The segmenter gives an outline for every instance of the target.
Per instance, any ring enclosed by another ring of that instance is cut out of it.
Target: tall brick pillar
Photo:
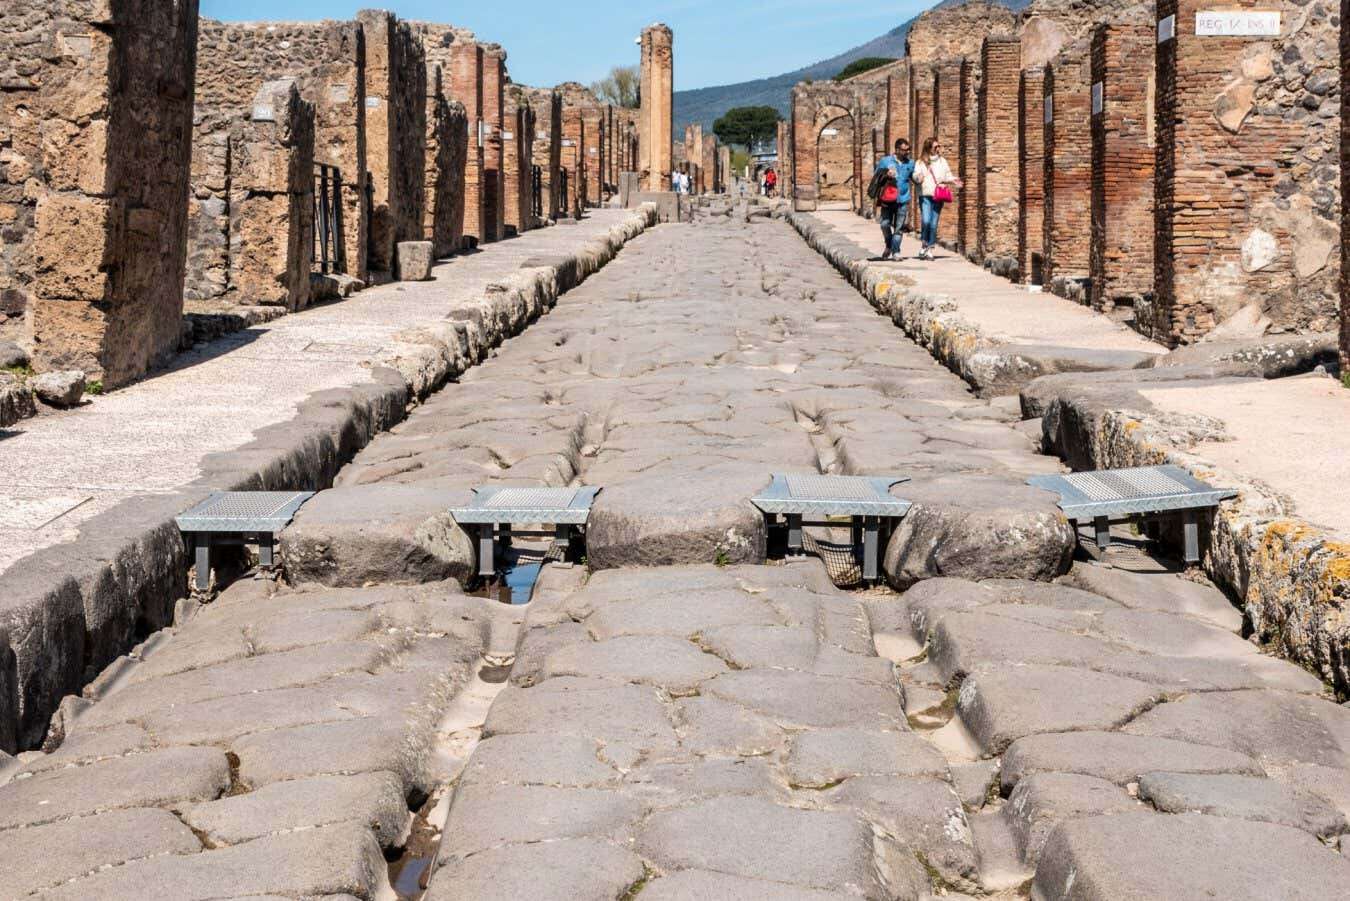
[[[962,59],[956,58],[941,61],[935,68],[934,109],[935,135],[942,145],[943,153],[955,173],[959,173],[961,164],[961,79]],[[957,206],[964,195],[964,191],[956,191],[957,202],[944,212],[939,229],[939,240],[946,246],[954,249],[958,243],[959,225],[959,210]]]
[[[977,206],[978,260],[1000,274],[1011,274],[1017,267],[1018,240],[1019,150],[1018,117],[1021,51],[1018,38],[990,37],[983,42],[981,62],[982,75],[979,96],[979,139],[977,169]]]
[[[408,24],[381,10],[364,10],[356,15],[366,34],[366,107],[367,159],[372,201],[368,250],[371,271],[393,272],[395,248],[398,242],[421,240],[424,228],[427,71],[423,44]]]
[[[499,240],[503,234],[506,207],[505,164],[505,147],[502,134],[506,128],[504,95],[506,76],[506,53],[499,45],[485,45],[483,62],[484,176],[485,236],[487,240]]]
[[[10,0],[0,5],[0,270],[0,337],[14,337],[27,347],[37,370],[80,368],[112,388],[133,380],[175,354],[181,334],[198,16],[196,0],[170,4],[145,0],[104,3],[55,4],[36,0]],[[74,683],[54,673],[51,684]]]
[[[505,191],[507,200],[504,221],[508,232],[521,233],[533,228],[533,136],[535,128],[534,112],[521,86],[512,85],[506,93],[506,125],[502,135],[505,151]]]
[[[574,105],[566,105],[563,111],[563,137],[561,145],[561,160],[566,190],[562,196],[563,208],[567,216],[579,219],[584,197],[584,163],[582,146],[585,136],[582,109]]]
[[[587,106],[583,110],[584,131],[585,137],[583,156],[586,176],[585,204],[596,208],[601,205],[603,186],[602,145],[603,139],[603,108]]]
[[[895,141],[902,138],[912,141],[911,74],[910,64],[906,61],[888,76],[886,84],[886,152],[893,152]]]
[[[468,142],[464,178],[464,210],[462,233],[466,246],[483,243],[485,230],[482,185],[485,159],[483,138],[483,47],[475,42],[462,41],[451,45],[451,68],[448,95],[464,107],[468,133]]]
[[[641,52],[641,103],[639,144],[642,187],[645,191],[670,191],[673,156],[673,31],[662,23],[644,29],[640,38]]]
[[[934,118],[935,106],[935,74],[933,68],[928,66],[916,66],[911,69],[912,116],[911,121],[911,140],[914,157],[918,158],[926,141],[935,136],[935,122]],[[912,203],[910,212],[913,226],[917,234],[921,226],[921,206],[917,191],[914,196],[916,202]]]
[[[1154,28],[1147,26],[1102,24],[1094,32],[1091,51],[1092,175],[1092,221],[1090,267],[1091,305],[1102,312],[1119,305],[1132,308],[1151,293],[1153,285],[1153,209],[1155,149],[1153,144]]]
[[[1087,303],[1085,283],[1089,273],[1091,234],[1091,142],[1090,88],[1086,54],[1076,49],[1063,52],[1046,67],[1044,89],[1044,209],[1045,283],[1055,294]]]
[[[959,161],[957,173],[964,186],[958,197],[957,216],[958,244],[961,253],[972,258],[978,243],[976,229],[977,178],[976,173],[978,154],[978,94],[979,72],[978,61],[966,56],[962,61],[960,79]]]
[[[1199,0],[1158,0],[1157,9],[1160,31],[1157,46],[1157,143],[1155,207],[1155,301],[1140,309],[1139,326],[1168,345],[1192,343],[1248,304],[1254,304],[1281,329],[1330,330],[1337,318],[1336,286],[1339,280],[1340,197],[1334,186],[1339,170],[1339,105],[1331,90],[1340,77],[1336,70],[1339,12],[1327,4],[1272,0],[1235,0],[1221,5],[1230,15],[1212,15],[1213,4]],[[1269,22],[1279,35],[1250,34]],[[1228,25],[1236,19],[1250,27],[1234,29]]]
[[[562,206],[558,193],[560,185],[562,126],[562,97],[556,90],[540,89],[531,89],[531,102],[534,112],[536,124],[533,142],[533,165],[540,168],[542,180],[543,204],[543,217],[550,219],[557,218]]]
[[[1021,71],[1019,92],[1019,158],[1018,281],[1030,285],[1042,285],[1044,281],[1044,220],[1045,74],[1043,66]]]

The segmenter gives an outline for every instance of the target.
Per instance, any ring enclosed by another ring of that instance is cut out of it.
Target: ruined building
[[[15,339],[28,350],[38,369],[79,368],[111,387],[131,381],[176,352],[180,338],[197,30],[197,0],[167,4],[140,0],[56,5],[38,0],[7,0],[0,12],[0,337]]]

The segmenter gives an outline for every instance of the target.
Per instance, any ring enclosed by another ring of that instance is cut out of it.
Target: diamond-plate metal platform
[[[909,501],[892,497],[889,493],[891,486],[909,480],[904,477],[862,477],[804,474],[774,475],[768,490],[750,500],[764,513],[819,516],[873,516],[901,518],[912,507]]]
[[[314,496],[314,492],[216,492],[175,519],[179,528],[190,539],[195,551],[196,588],[204,592],[210,589],[210,551],[213,544],[240,544],[257,541],[260,566],[269,570],[273,564],[273,547],[277,534],[288,525],[302,505]]]
[[[314,492],[215,492],[203,501],[177,517],[176,522],[182,532],[245,533],[278,532],[288,524],[301,506],[313,496]]]
[[[1057,493],[1060,497],[1059,506],[1068,518],[1076,520],[1211,508],[1237,495],[1235,490],[1216,488],[1196,479],[1180,467],[1168,465],[1138,468],[1077,473],[1069,475],[1041,475],[1027,479],[1030,485]]]
[[[451,509],[450,514],[461,524],[515,524],[584,525],[600,487],[588,486],[579,488],[514,488],[482,487],[474,489],[474,503],[470,506]]]

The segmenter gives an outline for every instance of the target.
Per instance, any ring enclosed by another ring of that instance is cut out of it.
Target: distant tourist
[[[777,175],[773,168],[769,168],[765,175],[765,195],[772,198],[774,195],[778,179]]]
[[[922,222],[921,238],[923,246],[919,255],[920,260],[932,260],[932,249],[936,246],[941,215],[945,204],[954,200],[953,190],[962,187],[960,180],[955,177],[948,163],[942,155],[940,142],[934,138],[928,138],[925,143],[914,173],[914,181],[920,186]]]
[[[877,163],[869,190],[875,202],[884,242],[883,260],[900,259],[903,234],[902,230],[910,207],[915,170],[915,163],[910,156],[910,143],[903,138],[895,142],[894,153],[883,157]]]

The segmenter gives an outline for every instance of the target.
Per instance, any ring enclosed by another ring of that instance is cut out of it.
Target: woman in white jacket
[[[952,198],[952,190],[961,187],[961,181],[954,176],[950,166],[942,155],[940,142],[934,138],[928,138],[915,167],[914,180],[920,189],[922,222],[921,235],[922,245],[919,260],[932,260],[932,249],[937,243],[938,229],[943,208]]]

